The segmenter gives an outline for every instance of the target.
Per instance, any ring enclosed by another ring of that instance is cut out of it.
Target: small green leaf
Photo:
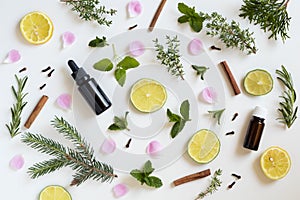
[[[135,58],[128,56],[125,57],[125,58],[120,61],[117,65],[117,67],[123,68],[125,70],[132,68],[135,68],[139,66],[140,64]]]
[[[203,21],[198,19],[199,18],[192,18],[189,22],[190,25],[193,31],[194,30],[196,32],[200,32],[202,30],[203,26]]]
[[[209,114],[212,114],[212,117],[217,119],[218,124],[220,125],[220,120],[222,115],[225,110],[225,107],[224,109],[211,111],[208,111]]]
[[[179,122],[181,119],[182,118],[178,115],[171,112],[170,109],[167,109],[167,115],[169,119],[169,122]]]
[[[197,75],[199,75],[201,78],[201,80],[204,80],[204,76],[205,72],[210,68],[203,66],[192,65],[192,68],[196,71]]]
[[[181,104],[180,108],[180,112],[184,120],[186,121],[190,120],[189,117],[189,115],[190,105],[188,100],[186,100]]]
[[[142,185],[144,181],[143,182],[144,178],[144,173],[141,171],[137,169],[135,169],[131,171],[130,174],[132,176],[137,179],[137,180],[141,182]]]
[[[106,58],[103,59],[97,62],[93,65],[94,69],[101,71],[108,71],[112,70],[113,66],[113,64],[110,59]]]
[[[150,160],[148,160],[144,165],[143,172],[144,172],[146,176],[148,176],[155,170],[152,166],[152,164]]]
[[[177,21],[180,23],[185,23],[189,21],[189,17],[186,15],[182,15],[184,16],[179,17]]]
[[[185,125],[186,121],[185,120],[181,120],[181,121],[175,123],[172,128],[171,131],[171,138],[175,138],[183,129]]]
[[[149,184],[146,184],[152,187],[158,188],[162,186],[163,184],[160,178],[153,176],[149,176],[148,179]]]
[[[115,70],[115,77],[120,86],[123,86],[125,84],[126,76],[126,70],[122,68],[119,68]]]
[[[107,46],[109,45],[106,40],[106,37],[103,36],[102,39],[96,36],[96,39],[91,40],[88,45],[88,46],[93,47],[102,47]]]
[[[125,130],[123,129],[129,130],[128,126],[127,117],[127,116],[129,112],[127,111],[125,114],[125,116],[126,117],[122,118],[115,116],[113,121],[115,122],[109,126],[108,129],[111,130]]]
[[[185,14],[189,14],[191,12],[191,8],[189,8],[186,4],[182,3],[178,3],[178,9],[181,13]]]
[[[108,129],[113,131],[117,130],[121,130],[120,127],[115,124],[111,124],[108,128]]]

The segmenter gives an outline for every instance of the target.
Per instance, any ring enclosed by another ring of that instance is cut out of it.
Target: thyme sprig
[[[180,60],[181,55],[179,53],[180,40],[179,40],[177,35],[173,37],[166,35],[166,40],[167,49],[165,49],[163,45],[159,43],[158,39],[153,40],[153,41],[155,45],[155,50],[157,54],[156,58],[161,61],[161,64],[166,66],[168,71],[169,72],[173,75],[178,76],[176,77],[181,77],[182,80],[184,80],[184,71],[183,66]]]
[[[28,79],[28,78],[26,75],[24,78],[20,78],[16,75],[15,74],[15,78],[17,82],[17,90],[13,85],[12,88],[13,94],[17,102],[10,108],[11,114],[11,121],[8,125],[7,123],[6,126],[12,138],[13,137],[17,135],[20,134],[20,130],[21,114],[23,110],[27,103],[27,102],[24,101],[25,96],[29,93],[24,93],[24,89]]]
[[[295,107],[296,95],[296,91],[295,91],[293,82],[291,74],[287,71],[285,67],[282,65],[280,70],[276,70],[276,74],[278,75],[277,79],[281,82],[283,83],[286,88],[286,89],[280,97],[283,100],[279,103],[279,107],[278,111],[281,113],[282,117],[278,118],[279,122],[285,124],[289,129],[297,118],[298,105],[297,107]]]
[[[99,6],[100,3],[99,0],[61,0],[61,2],[65,2],[67,5],[71,5],[71,10],[76,12],[78,13],[80,18],[86,21],[96,21],[99,25],[103,25],[110,26],[112,23],[112,21],[107,19],[106,16],[108,15],[112,16],[116,14],[117,10],[113,9],[108,9],[104,6]]]
[[[210,184],[205,191],[201,192],[196,199],[196,200],[201,199],[202,199],[209,194],[212,194],[217,191],[220,186],[221,186],[222,182],[218,177],[222,175],[222,171],[223,170],[219,169],[215,171]]]
[[[77,186],[89,179],[104,182],[108,182],[117,177],[114,173],[112,167],[106,164],[96,160],[93,149],[79,133],[76,128],[70,125],[67,121],[62,118],[55,117],[51,122],[51,125],[61,134],[74,145],[74,149],[69,148],[64,146],[58,142],[51,139],[45,137],[39,134],[33,134],[28,132],[24,134],[22,138],[22,142],[35,149],[42,153],[50,155],[54,157],[48,160],[37,163],[30,167],[28,172],[33,179],[55,171],[63,167],[71,167],[75,172],[73,179],[70,185],[72,186],[76,185]]]
[[[273,38],[277,40],[279,35],[282,38],[283,42],[288,38],[289,38],[288,33],[291,17],[290,18],[287,11],[287,7],[289,0],[243,0],[244,4],[240,9],[241,13],[239,16],[245,18],[249,19],[250,23],[254,23],[256,25],[260,25],[260,28],[265,32],[270,31],[271,33],[268,39]]]

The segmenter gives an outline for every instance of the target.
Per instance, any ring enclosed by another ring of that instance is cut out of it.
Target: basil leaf
[[[180,112],[184,120],[186,121],[190,120],[189,117],[189,113],[190,105],[188,100],[186,100],[181,104],[180,108]]]
[[[170,109],[167,109],[167,115],[169,119],[169,122],[179,122],[181,119],[182,118],[178,115],[171,112]]]
[[[108,71],[112,70],[113,66],[113,64],[110,59],[106,58],[103,59],[97,62],[93,65],[93,68],[100,71]]]
[[[126,70],[122,68],[119,68],[115,70],[115,77],[120,86],[123,86],[125,84],[126,76]]]
[[[107,40],[106,42],[106,37],[103,36],[102,39],[96,36],[96,39],[91,40],[88,45],[88,46],[93,47],[103,47],[108,45]]]
[[[124,69],[125,70],[132,68],[135,68],[139,66],[140,64],[135,58],[128,56],[125,57],[125,58],[120,61],[117,65],[119,67]]]

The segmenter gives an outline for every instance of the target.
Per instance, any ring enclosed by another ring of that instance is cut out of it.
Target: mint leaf
[[[113,66],[113,64],[110,59],[106,58],[103,59],[97,62],[93,65],[93,68],[100,71],[108,71],[112,70]]]
[[[91,40],[88,45],[88,46],[93,47],[102,47],[107,46],[109,45],[106,40],[106,37],[103,36],[102,39],[96,36],[96,39]]]
[[[149,176],[148,179],[149,184],[146,184],[152,187],[158,188],[162,186],[163,184],[161,180],[162,179],[160,179],[157,177],[153,176]]]
[[[120,61],[117,65],[117,67],[120,67],[124,69],[125,70],[132,68],[135,68],[139,66],[140,64],[135,58],[128,56],[125,57],[125,58]]]
[[[206,18],[202,17],[197,13],[196,12],[194,7],[190,7],[183,3],[178,3],[178,8],[179,12],[186,14],[178,18],[177,21],[180,23],[184,23],[188,22],[193,31],[198,32],[200,32],[201,31],[203,27],[203,23],[205,19]]]
[[[120,86],[123,86],[125,84],[126,76],[126,70],[122,68],[119,68],[115,70],[115,77]]]
[[[135,169],[131,171],[130,174],[132,176],[137,179],[137,180],[141,182],[142,185],[145,181],[144,180],[145,176],[144,178],[144,173],[141,171],[137,169]]]
[[[179,17],[177,21],[180,23],[185,23],[189,21],[189,17],[185,15],[184,15],[180,17]]]
[[[143,172],[148,176],[149,175],[155,170],[152,166],[152,164],[150,160],[148,160],[144,165]]]
[[[120,127],[115,124],[111,124],[108,128],[110,130],[116,131],[117,130],[121,130]]]
[[[178,3],[178,10],[183,14],[188,14],[192,11],[191,10],[186,4],[182,3]]]
[[[210,68],[208,68],[204,66],[202,66],[192,65],[192,67],[196,72],[197,75],[200,76],[201,80],[204,80],[204,76],[205,72]]]
[[[170,136],[171,134],[171,138],[175,138],[183,129],[185,125],[186,121],[184,120],[180,120],[180,121],[175,123],[172,128],[171,131]]]
[[[179,122],[181,119],[182,118],[178,115],[171,112],[170,109],[167,109],[167,115],[169,119],[169,122]]]
[[[128,125],[127,119],[127,115],[129,114],[128,110],[125,114],[125,116],[126,117],[122,118],[115,116],[114,119],[114,123],[109,126],[108,129],[111,130],[129,130]]]
[[[198,32],[200,32],[202,30],[203,26],[203,21],[205,20],[201,20],[198,18],[191,18],[190,22],[189,20],[190,27],[191,27],[193,31]]]
[[[184,120],[186,121],[190,120],[189,117],[189,113],[190,105],[188,100],[186,100],[181,104],[180,108],[180,112]]]

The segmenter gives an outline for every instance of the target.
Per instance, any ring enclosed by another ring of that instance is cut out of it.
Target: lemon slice
[[[270,74],[265,70],[260,69],[256,69],[247,73],[244,79],[244,87],[247,93],[256,96],[264,95],[268,93],[272,90],[273,86],[273,80]]]
[[[188,153],[192,159],[199,163],[206,163],[210,162],[215,159],[218,154],[219,154],[220,148],[220,142],[218,138],[215,133],[210,130],[204,129],[202,129],[193,135],[189,142],[188,147]]]
[[[53,32],[53,24],[50,18],[45,14],[41,12],[35,11],[36,12],[31,12],[25,15],[22,19],[20,23],[20,29],[22,34],[27,41],[33,44],[43,44],[50,40],[52,36]]]
[[[146,112],[148,113],[156,111],[162,107],[165,103],[167,98],[167,94],[165,88],[162,84],[157,81],[150,79],[141,79],[134,84],[131,89],[130,98],[132,103],[136,109],[142,112]]]
[[[39,199],[40,200],[70,200],[72,199],[70,195],[62,186],[54,185],[50,185],[46,187],[40,192]]]
[[[275,146],[268,148],[262,155],[260,160],[260,164],[263,171],[265,175],[269,178],[273,180],[277,180],[282,178],[288,174],[291,165],[291,161],[289,156],[287,152],[283,149],[279,147]]]

